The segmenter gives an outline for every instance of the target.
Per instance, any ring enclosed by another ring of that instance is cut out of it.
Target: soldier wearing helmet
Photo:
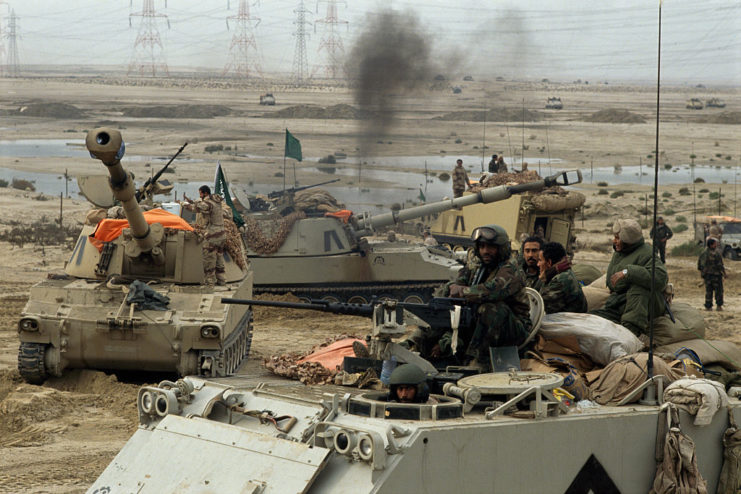
[[[430,393],[429,388],[426,383],[426,375],[419,367],[413,364],[404,364],[395,368],[391,374],[389,380],[389,394],[388,401],[392,402],[407,403],[427,403],[429,398]]]
[[[529,302],[526,292],[526,277],[517,261],[511,257],[511,247],[507,232],[500,225],[488,225],[474,229],[472,236],[475,258],[459,271],[457,279],[444,286],[443,295],[453,297],[464,298],[467,302],[479,304],[477,321],[466,353],[468,357],[474,360],[473,364],[484,370],[489,369],[489,347],[510,346],[518,346],[525,340],[531,330],[531,322],[529,316]]]

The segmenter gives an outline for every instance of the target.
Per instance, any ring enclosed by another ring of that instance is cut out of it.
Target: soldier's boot
[[[722,305],[720,305],[716,307],[716,311],[723,311]]]

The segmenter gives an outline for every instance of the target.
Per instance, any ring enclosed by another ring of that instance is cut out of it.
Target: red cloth
[[[104,219],[98,223],[97,227],[94,233],[88,237],[91,243],[101,252],[104,244],[104,243],[112,241],[122,234],[122,230],[129,227],[128,219]],[[160,223],[166,228],[171,228],[189,231],[193,231],[193,227],[188,224],[183,218],[159,208],[148,211],[142,212],[147,224]]]
[[[349,218],[353,215],[352,211],[348,210],[338,210],[340,211],[333,212],[329,212],[325,213],[326,218],[327,217],[332,217],[336,218],[340,220],[344,223],[348,223]]]
[[[356,357],[352,348],[353,342],[358,341],[365,344],[365,341],[355,338],[347,338],[337,341],[301,359],[296,363],[311,362],[315,362],[319,363],[324,367],[330,370],[336,370],[341,367],[345,356]]]

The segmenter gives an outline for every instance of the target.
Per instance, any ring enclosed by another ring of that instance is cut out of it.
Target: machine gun
[[[338,182],[341,179],[336,179],[332,180],[314,184],[298,187],[292,187],[287,189],[275,191],[268,193],[268,198],[273,199],[279,198],[287,194],[293,194],[300,191],[332,183]]]
[[[153,189],[157,183],[157,181],[175,159],[184,149],[189,143],[185,142],[163,167],[155,174],[146,180],[144,184],[136,191],[135,195],[137,202],[142,203],[140,202],[154,195]]]
[[[389,359],[393,354],[400,361],[415,364],[429,374],[438,374],[437,370],[430,362],[391,340],[406,334],[406,324],[414,324],[435,334],[447,331],[469,331],[473,329],[476,315],[476,306],[458,298],[433,298],[427,304],[400,302],[393,300],[372,301],[366,304],[339,303],[313,299],[308,303],[300,303],[228,298],[221,298],[221,304],[238,304],[308,310],[366,317],[373,319],[373,329],[370,350],[371,356],[380,360]]]

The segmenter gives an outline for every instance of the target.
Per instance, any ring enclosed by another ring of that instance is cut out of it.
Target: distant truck
[[[711,107],[720,108],[725,108],[726,105],[724,101],[718,98],[712,98],[706,101],[706,107],[711,108]]]
[[[549,97],[545,106],[546,109],[555,109],[559,110],[563,108],[562,100],[558,97]]]
[[[741,219],[728,216],[717,216],[711,215],[697,221],[695,224],[695,240],[699,246],[704,244],[709,233],[709,228],[712,220],[715,220],[722,231],[720,239],[720,249],[726,259],[735,260],[741,259]]]
[[[275,105],[275,98],[272,93],[266,93],[260,96],[260,105],[268,105],[272,106]]]
[[[702,101],[698,98],[692,98],[688,100],[687,99],[686,108],[686,109],[701,110],[702,110],[704,106]]]

